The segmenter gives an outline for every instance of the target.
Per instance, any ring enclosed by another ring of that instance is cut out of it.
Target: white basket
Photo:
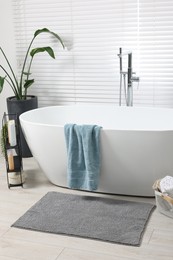
[[[156,190],[155,191],[156,205],[159,212],[169,217],[173,218],[173,198],[169,197],[169,196],[162,193]]]

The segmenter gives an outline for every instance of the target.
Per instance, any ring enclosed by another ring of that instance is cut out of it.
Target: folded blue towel
[[[92,190],[96,190],[98,185],[98,181],[100,169],[100,131],[101,127],[96,125],[85,125],[67,124],[64,126],[64,130],[65,136],[67,149],[68,165],[67,164],[68,187],[73,189]]]

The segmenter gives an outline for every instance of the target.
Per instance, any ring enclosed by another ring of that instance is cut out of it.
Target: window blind
[[[39,106],[46,106],[50,105],[82,103],[107,104],[119,105],[119,83],[120,79],[119,70],[119,59],[117,55],[121,46],[124,51],[131,50],[133,54],[133,69],[140,78],[140,84],[133,83],[134,105],[147,106],[156,106],[173,107],[173,36],[172,32],[173,28],[173,0],[87,0],[83,1],[79,0],[52,0],[48,1],[42,0],[12,0],[13,2],[17,57],[20,72],[21,63],[29,43],[35,30],[46,27],[60,35],[67,48],[66,52],[46,35],[37,38],[34,47],[51,45],[55,49],[56,60],[52,60],[45,54],[38,54],[35,58],[32,69],[32,75],[35,80],[34,85],[29,89],[30,94],[37,95],[39,100]],[[123,57],[123,68],[127,71],[127,58]]]

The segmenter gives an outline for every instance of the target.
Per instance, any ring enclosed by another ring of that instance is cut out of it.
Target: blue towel
[[[96,190],[98,185],[98,181],[100,169],[100,131],[101,127],[96,125],[86,125],[66,124],[64,127],[64,131],[65,135],[67,150],[68,163],[67,168],[67,173],[68,187],[73,189],[92,190]]]

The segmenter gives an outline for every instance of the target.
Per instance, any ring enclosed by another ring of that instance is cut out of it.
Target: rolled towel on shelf
[[[96,190],[98,186],[99,175],[100,169],[100,131],[101,127],[96,125],[86,125],[66,124],[64,127],[64,131],[65,135],[67,150],[68,163],[67,168],[67,173],[68,187],[73,189],[92,190]]]
[[[15,120],[9,120],[8,123],[8,134],[9,142],[11,146],[15,146],[16,144],[16,133],[15,124]]]

